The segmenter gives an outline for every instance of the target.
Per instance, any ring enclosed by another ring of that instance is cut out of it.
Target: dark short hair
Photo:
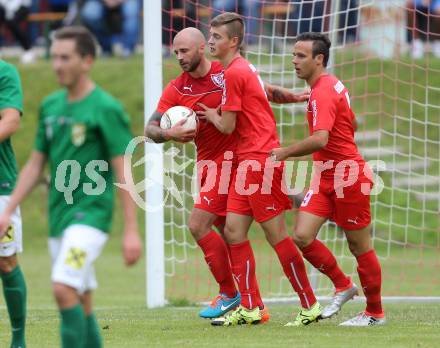
[[[53,40],[74,40],[75,42],[76,50],[81,57],[89,56],[96,57],[96,41],[92,33],[86,28],[82,26],[67,26],[59,29],[54,33]]]
[[[331,43],[329,39],[326,35],[320,33],[310,32],[306,32],[308,33],[303,33],[297,36],[295,42],[302,41],[313,41],[312,50],[312,57],[315,58],[319,54],[323,54],[324,57],[323,62],[323,66],[326,67],[329,59]]]
[[[219,27],[225,25],[227,30],[228,38],[238,37],[238,47],[240,47],[243,41],[244,36],[245,28],[244,22],[241,16],[236,13],[232,12],[225,12],[212,19],[211,24],[210,22],[211,27]]]

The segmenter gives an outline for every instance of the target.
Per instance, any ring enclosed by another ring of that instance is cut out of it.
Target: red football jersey
[[[359,162],[364,162],[364,160],[359,152],[354,139],[354,135],[353,120],[355,116],[350,106],[350,100],[348,91],[341,81],[339,81],[334,75],[326,74],[320,77],[316,83],[312,86],[307,108],[307,115],[309,126],[309,130],[311,135],[318,130],[325,130],[329,131],[329,139],[326,146],[313,154],[313,161],[325,161],[334,160],[333,168],[339,162],[345,160],[353,160]]]
[[[242,57],[238,57],[233,60],[225,70],[224,75],[224,87],[222,103],[221,107],[222,111],[232,111],[237,112],[236,125],[236,133],[238,134],[237,155],[238,159],[257,159],[263,156],[268,156],[269,151],[279,146],[279,140],[277,132],[275,119],[264,89],[264,84],[257,72],[254,66]]]
[[[218,62],[212,62],[210,71],[204,77],[198,78],[193,78],[189,73],[184,72],[169,83],[163,92],[157,107],[158,112],[163,113],[170,108],[174,106],[185,106],[197,111],[202,109],[196,104],[200,102],[211,108],[215,108],[220,105],[223,91],[223,66]],[[221,133],[210,123],[204,120],[198,120],[198,131],[194,140],[197,147],[197,160],[214,160],[223,155],[225,151],[235,151],[237,138],[235,134],[229,135],[225,135]]]

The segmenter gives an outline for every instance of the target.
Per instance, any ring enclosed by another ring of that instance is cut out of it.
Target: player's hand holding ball
[[[275,148],[271,150],[269,154],[270,158],[275,162],[276,161],[281,161],[286,160],[289,156],[285,148]]]
[[[183,143],[193,140],[196,135],[197,131],[197,116],[195,112],[191,109],[187,107],[181,106],[176,106],[169,109],[163,114],[161,119],[160,126],[164,131],[164,138],[167,140],[171,140]]]
[[[209,121],[207,122],[214,123],[217,117],[219,117],[220,111],[220,106],[216,108],[210,108],[206,106],[206,105],[202,103],[198,103],[197,105],[199,105],[203,110],[197,112],[199,119]]]

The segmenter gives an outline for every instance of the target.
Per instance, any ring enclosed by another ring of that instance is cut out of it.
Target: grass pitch
[[[440,303],[427,304],[421,303],[385,304],[388,323],[382,327],[358,328],[345,328],[336,326],[341,322],[353,316],[364,308],[361,303],[348,303],[336,318],[320,322],[301,329],[282,327],[285,323],[292,320],[298,309],[296,304],[269,305],[272,317],[268,324],[227,328],[210,326],[209,321],[198,317],[199,306],[167,307],[162,309],[148,310],[145,306],[145,274],[143,261],[131,269],[125,268],[122,264],[118,237],[112,236],[97,264],[97,273],[100,286],[96,293],[95,300],[96,310],[105,346],[117,348],[172,347],[302,347],[306,348],[315,347],[339,348],[344,347],[368,348],[373,347],[399,348],[403,347],[426,348],[438,347],[440,336]],[[29,348],[46,348],[59,347],[59,318],[51,294],[49,267],[49,257],[46,251],[44,239],[30,237],[34,242],[27,244],[27,248],[21,258],[21,262],[28,286],[28,299],[27,340]],[[6,310],[3,304],[0,308],[0,347],[7,347],[9,343],[9,324]]]
[[[346,328],[336,326],[343,320],[347,319],[363,308],[358,304],[348,304],[337,318],[320,322],[304,328],[288,328],[282,326],[292,319],[296,309],[294,305],[274,305],[270,306],[272,317],[270,322],[262,325],[231,327],[211,327],[208,321],[197,317],[198,307],[171,307],[155,310],[148,310],[142,307],[112,307],[110,302],[108,307],[98,307],[97,314],[105,347],[121,348],[166,347],[291,347],[306,348],[317,347],[340,348],[347,347],[368,348],[372,347],[401,348],[405,347],[424,348],[437,348],[440,337],[440,305],[414,304],[394,304],[386,306],[388,323],[384,327]],[[30,308],[28,315],[27,338],[29,348],[59,347],[58,322],[58,313],[53,309]],[[0,347],[7,347],[9,341],[8,322],[6,318],[6,311],[1,309],[1,324]]]

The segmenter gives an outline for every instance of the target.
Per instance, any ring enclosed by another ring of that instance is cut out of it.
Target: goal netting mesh
[[[438,46],[440,38],[436,33],[440,20],[431,11],[419,8],[408,8],[404,0],[387,1],[383,0],[271,1],[249,0],[217,1],[170,1],[162,1],[163,85],[179,74],[180,70],[171,49],[172,37],[181,29],[188,26],[196,26],[207,35],[210,19],[224,10],[238,12],[246,18],[247,32],[244,49],[244,56],[255,65],[264,81],[289,88],[299,92],[306,88],[304,81],[297,79],[291,62],[293,40],[298,33],[312,31],[327,33],[332,41],[330,69],[347,87],[351,95],[351,103],[360,125],[355,137],[362,154],[371,162],[383,188],[380,194],[372,196],[373,242],[383,267],[383,296],[440,296],[440,232],[439,228],[440,170],[440,61]],[[165,172],[176,184],[177,189],[166,195],[165,218],[165,248],[166,298],[170,301],[186,300],[192,302],[207,300],[218,292],[217,286],[206,265],[202,254],[187,228],[188,217],[193,205],[191,194],[191,177],[193,173],[195,149],[193,145],[166,144],[165,155],[173,158]],[[250,234],[256,258],[258,278],[263,298],[296,297],[284,275],[274,252],[265,240],[263,230],[254,222]],[[304,104],[273,105],[281,142],[285,145],[304,138],[308,133]],[[336,255],[343,268],[357,282],[356,263],[349,251],[342,232],[330,221],[320,230],[319,237]],[[291,187],[306,187],[310,179],[311,165],[309,158],[299,162],[289,162]],[[330,282],[308,265],[310,277],[317,295],[330,295],[333,290]],[[288,226],[292,232],[296,211],[287,213]]]

